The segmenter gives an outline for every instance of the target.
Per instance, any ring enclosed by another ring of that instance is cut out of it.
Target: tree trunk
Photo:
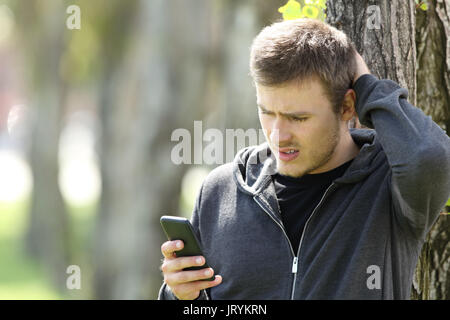
[[[142,299],[155,298],[162,279],[159,268],[161,261],[160,247],[164,239],[159,223],[159,216],[166,214],[176,215],[178,211],[181,180],[188,166],[174,164],[171,160],[171,133],[177,128],[192,129],[194,119],[201,119],[204,108],[203,95],[207,82],[207,71],[204,60],[209,58],[205,54],[209,39],[210,21],[208,17],[209,1],[203,0],[190,3],[180,0],[167,2],[162,0],[154,1],[143,0],[136,3],[137,7],[131,11],[128,4],[116,13],[122,12],[122,19],[114,19],[122,33],[114,37],[129,39],[126,47],[116,49],[116,59],[105,59],[105,77],[101,95],[102,129],[101,157],[102,179],[102,195],[95,236],[95,297],[102,299]],[[128,23],[132,26],[129,30],[123,30]]]
[[[418,103],[425,113],[433,118],[434,121],[442,126],[450,137],[450,0],[440,1],[433,0],[428,2],[428,11],[417,10],[416,21],[416,41],[418,68],[417,71],[417,81]]]
[[[428,2],[428,11],[417,10],[416,43],[418,63],[417,78],[418,105],[439,124],[445,129],[450,136],[450,0],[440,1],[433,0]],[[450,235],[450,215],[441,215],[428,235],[419,260],[414,283],[413,298],[422,300],[435,299],[450,299],[450,243],[448,239]]]
[[[20,28],[20,35],[26,49],[26,62],[28,62],[29,87],[29,105],[32,115],[32,134],[30,156],[30,161],[33,177],[33,190],[29,224],[26,236],[26,246],[31,255],[39,261],[54,284],[61,290],[65,289],[66,277],[66,270],[69,258],[69,249],[68,218],[59,188],[58,177],[59,166],[58,161],[59,138],[65,93],[65,85],[59,74],[59,64],[63,51],[64,15],[59,13],[64,12],[64,5],[48,1],[42,1],[38,3],[22,3],[17,10]],[[46,5],[46,10],[40,10],[42,5]]]
[[[372,73],[378,77],[392,79],[409,91],[408,101],[419,107],[435,121],[449,132],[450,115],[449,110],[450,31],[449,24],[450,1],[428,1],[430,7],[426,13],[416,10],[414,0],[408,0],[403,2],[378,0],[374,1],[328,0],[327,5],[327,22],[348,34],[367,63]],[[450,295],[450,280],[448,268],[450,257],[448,241],[448,216],[441,216],[428,235],[417,266],[411,298],[416,299],[448,299]],[[447,52],[443,57],[442,52]]]

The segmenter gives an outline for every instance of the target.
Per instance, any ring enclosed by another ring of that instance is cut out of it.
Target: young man
[[[276,23],[264,29],[255,39],[252,45],[250,67],[256,88],[260,121],[268,143],[255,147],[248,147],[239,152],[234,162],[215,168],[204,181],[191,219],[210,265],[216,275],[215,281],[201,281],[213,274],[212,270],[182,271],[186,267],[204,264],[204,257],[176,257],[176,251],[183,247],[181,240],[162,244],[164,283],[158,296],[162,299],[408,299],[415,267],[424,239],[450,194],[450,138],[431,119],[407,101],[407,92],[391,80],[379,80],[371,75],[366,65],[346,36],[336,29],[316,20],[301,19]],[[356,115],[364,126],[374,129],[348,129],[348,122]],[[271,153],[271,157],[258,161],[265,152]]]

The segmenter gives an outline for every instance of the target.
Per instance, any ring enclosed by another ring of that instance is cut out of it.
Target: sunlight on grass
[[[0,299],[3,300],[58,300],[62,298],[50,288],[43,282],[37,281],[35,282],[30,282],[22,284],[17,284],[6,286],[0,285]]]
[[[0,206],[0,299],[57,299],[62,298],[51,287],[47,282],[38,266],[30,259],[26,256],[23,247],[22,239],[26,226],[26,220],[29,203],[29,198],[10,203],[1,202]]]
[[[26,219],[29,202],[29,199],[23,199],[16,202],[0,202],[0,240],[5,239],[18,238],[24,233],[26,225]]]
[[[73,231],[72,248],[73,253],[71,263],[82,266],[82,290],[71,290],[61,293],[54,289],[46,277],[44,270],[27,255],[24,249],[24,237],[27,226],[28,209],[30,204],[30,199],[28,198],[12,203],[0,202],[0,299],[78,299],[89,298],[91,294],[90,282],[91,274],[89,259],[89,245],[97,203],[76,207],[67,205],[67,209],[71,222],[71,227]]]
[[[88,162],[91,166],[72,166],[62,165],[60,182],[68,216],[71,237],[70,242],[70,260],[67,265],[74,264],[79,265],[82,269],[82,290],[68,290],[60,293],[52,286],[44,269],[29,256],[24,248],[29,216],[29,209],[31,204],[32,182],[30,169],[25,160],[13,152],[7,151],[0,151],[0,211],[0,299],[75,299],[90,298],[92,289],[90,284],[92,276],[90,257],[91,251],[91,238],[94,226],[95,214],[97,208],[100,189],[98,175],[92,161]],[[74,177],[78,177],[76,181],[83,183],[74,183]],[[67,158],[62,153],[62,160]]]

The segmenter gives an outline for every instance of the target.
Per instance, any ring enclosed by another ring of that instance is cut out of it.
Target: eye
[[[297,122],[303,122],[307,120],[309,118],[302,118],[292,117],[292,121],[293,120]]]

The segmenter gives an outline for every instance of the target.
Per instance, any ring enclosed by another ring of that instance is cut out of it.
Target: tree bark
[[[430,115],[434,121],[441,125],[448,135],[450,134],[450,0],[441,1],[433,0],[428,2],[428,11],[417,10],[416,42],[418,62],[417,79],[418,104],[426,114]],[[413,298],[422,300],[435,299],[450,299],[450,243],[448,239],[450,235],[450,215],[441,215],[428,235],[419,260],[415,276],[413,294]]]
[[[426,114],[430,115],[434,121],[443,127],[450,137],[450,0],[443,0],[439,1],[433,0],[428,2],[428,11],[417,10],[416,42],[418,67],[417,72],[417,81],[418,103]]]

